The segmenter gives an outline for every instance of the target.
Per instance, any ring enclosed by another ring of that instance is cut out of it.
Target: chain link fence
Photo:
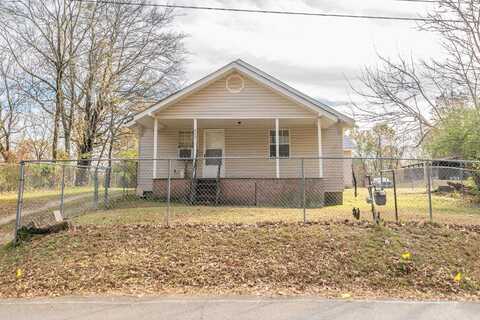
[[[10,163],[0,162],[0,195],[4,196],[8,194],[16,192],[18,188],[18,163]]]
[[[219,224],[224,223],[303,222],[337,219],[366,219],[379,223],[383,221],[430,221],[454,223],[479,223],[480,212],[478,188],[480,181],[479,162],[456,160],[367,159],[357,158],[198,158],[194,159],[124,159],[87,161],[23,162],[17,167],[18,193],[15,205],[2,215],[4,219],[0,231],[17,231],[23,228],[40,228],[67,220],[82,224],[133,224],[150,223],[167,225],[197,223]]]
[[[478,162],[458,160],[402,160],[395,159],[387,161],[387,165],[379,166],[383,169],[370,171],[371,183],[374,187],[371,191],[380,190],[385,194],[387,201],[385,205],[377,206],[376,210],[381,213],[381,218],[394,221],[432,221],[452,223],[479,223],[480,212],[478,188],[480,180],[475,180],[479,173]],[[364,210],[372,210],[372,206],[367,206],[367,201],[360,207]],[[359,164],[366,161],[361,159],[353,159]],[[361,172],[360,166],[356,165],[357,172]],[[362,184],[367,187],[368,180]],[[366,198],[371,197],[367,191]],[[380,160],[368,160],[371,161],[380,162]]]

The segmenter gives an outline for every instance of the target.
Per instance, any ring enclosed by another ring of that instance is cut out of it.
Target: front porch
[[[331,121],[319,118],[231,119],[174,119],[154,118],[152,122],[152,149],[151,158],[158,160],[153,162],[152,179],[168,177],[168,169],[166,163],[160,159],[178,159],[171,164],[171,177],[217,178],[217,174],[222,178],[297,178],[302,177],[301,162],[298,158],[311,158],[305,161],[304,173],[306,177],[320,178],[324,176],[324,165],[321,159],[324,153],[324,142],[330,143],[331,137],[322,138],[325,131],[332,127]],[[218,173],[218,161],[214,158],[224,158]]]
[[[279,206],[298,207],[303,204],[303,196],[300,192],[305,178],[305,201],[310,208],[342,203],[343,186],[343,161],[339,159],[322,159],[326,150],[328,156],[342,156],[342,128],[328,120],[320,118],[232,119],[173,119],[153,118],[152,123],[153,130],[144,129],[143,135],[151,134],[152,146],[151,161],[142,161],[140,165],[139,194],[147,192],[152,194],[157,198],[167,198],[169,178],[171,199],[175,201],[229,205],[260,206]],[[326,198],[326,194],[336,195]]]

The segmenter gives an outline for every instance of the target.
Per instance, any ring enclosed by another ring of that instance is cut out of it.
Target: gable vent
[[[241,76],[237,74],[232,74],[234,75],[230,75],[226,80],[226,86],[227,90],[231,93],[238,93],[242,91],[244,87],[244,80]]]

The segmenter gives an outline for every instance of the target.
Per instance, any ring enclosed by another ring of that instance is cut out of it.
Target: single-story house
[[[236,60],[147,108],[133,117],[128,126],[137,130],[139,143],[139,157],[144,160],[139,162],[137,189],[138,194],[165,197],[167,193],[167,178],[171,179],[171,197],[178,200],[191,201],[206,188],[214,194],[216,203],[248,205],[274,205],[288,198],[294,204],[298,204],[299,198],[291,194],[298,194],[300,180],[305,177],[307,200],[311,205],[320,206],[342,202],[344,186],[343,139],[345,129],[352,127],[354,123],[352,119],[321,102],[306,95],[242,60]],[[159,159],[177,159],[170,162],[170,171],[168,161]],[[305,158],[303,171],[300,158]]]

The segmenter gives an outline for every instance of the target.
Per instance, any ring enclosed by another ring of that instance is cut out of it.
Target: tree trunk
[[[64,104],[62,87],[63,79],[63,70],[57,70],[56,87],[56,99],[54,117],[54,123],[52,145],[52,160],[56,160],[58,156],[58,146],[59,128],[61,116],[63,112],[63,102]]]
[[[65,130],[64,128],[64,137],[65,153],[67,158],[70,159],[71,157],[71,131],[69,130]]]
[[[0,146],[0,153],[2,157],[5,162],[9,162],[11,159],[11,153],[5,148],[1,145]]]
[[[79,148],[80,156],[79,160],[76,162],[79,167],[79,174],[77,174],[75,184],[77,186],[83,186],[87,185],[89,181],[89,177],[88,173],[89,173],[92,162],[92,154],[94,150],[94,142],[92,137],[86,137],[86,138]]]
[[[55,160],[57,159],[58,142],[58,138],[59,132],[58,134],[59,124],[59,111],[57,106],[56,108],[54,118],[52,144],[52,159]]]
[[[68,158],[72,157],[71,156],[71,134],[73,126],[77,104],[77,97],[75,92],[76,88],[75,89],[76,72],[74,63],[73,59],[69,64],[69,72],[68,77],[70,96],[70,108],[68,117],[63,121],[65,136],[64,135],[65,145],[65,151]],[[72,51],[72,47],[70,47],[70,55],[74,57],[74,52]],[[71,37],[73,38],[73,34]]]

